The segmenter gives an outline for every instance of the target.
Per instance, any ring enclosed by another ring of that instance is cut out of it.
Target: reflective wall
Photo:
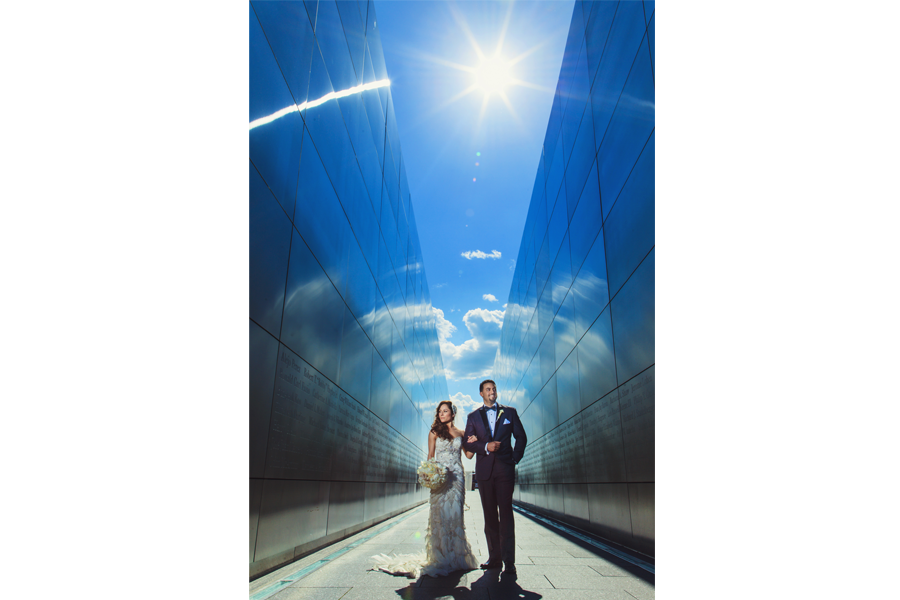
[[[250,511],[249,560],[253,577],[428,499],[425,490],[416,485],[415,468],[427,453],[427,434],[435,405],[448,395],[389,86],[372,1],[315,0],[303,2],[251,2],[249,39],[250,315]]]
[[[654,102],[654,2],[583,2],[575,7],[510,293],[494,373],[509,402],[519,407],[530,442],[517,471],[516,501],[645,554],[654,555],[654,290],[655,231],[654,214]]]

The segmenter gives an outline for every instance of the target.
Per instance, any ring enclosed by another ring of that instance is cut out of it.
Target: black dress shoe
[[[504,572],[507,573],[512,574],[512,575],[516,574],[516,568],[514,564],[508,563],[504,565]]]
[[[501,567],[501,562],[499,561],[490,561],[480,565],[480,568],[484,570],[499,568]]]

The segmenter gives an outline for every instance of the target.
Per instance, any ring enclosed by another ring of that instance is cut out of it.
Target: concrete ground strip
[[[457,572],[446,577],[411,579],[371,570],[373,555],[415,553],[424,551],[428,512],[426,504],[321,550],[250,583],[250,600],[541,600],[576,600],[599,599],[622,600],[655,600],[655,574],[647,570],[653,564],[628,556],[620,557],[588,540],[582,541],[575,531],[568,535],[518,511],[515,516],[517,579],[501,578],[501,570]],[[466,532],[474,553],[482,561],[487,560],[487,549],[483,531],[483,517],[478,492],[467,492]]]

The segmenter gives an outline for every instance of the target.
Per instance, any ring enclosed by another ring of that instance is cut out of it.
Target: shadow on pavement
[[[403,600],[434,600],[452,598],[456,600],[530,600],[541,600],[541,595],[524,589],[517,583],[515,577],[502,576],[499,570],[490,570],[484,572],[478,579],[470,583],[470,589],[461,585],[465,572],[461,571],[437,578],[423,577],[419,580],[418,585],[414,584],[396,590],[397,596]]]

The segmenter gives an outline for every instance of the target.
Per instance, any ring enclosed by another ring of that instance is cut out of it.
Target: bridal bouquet
[[[430,489],[437,489],[441,487],[446,480],[447,474],[447,468],[439,463],[434,459],[429,459],[422,462],[417,471],[419,484]]]

